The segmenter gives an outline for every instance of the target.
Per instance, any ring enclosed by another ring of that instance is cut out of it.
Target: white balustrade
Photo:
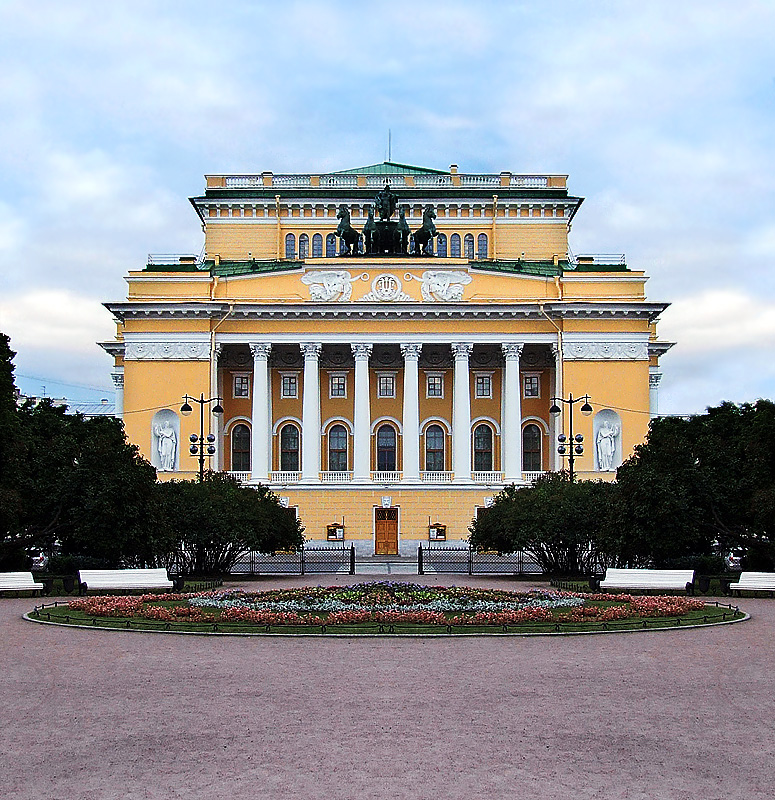
[[[324,471],[319,474],[322,483],[345,483],[353,481],[353,473],[350,471]]]
[[[241,471],[229,471],[228,474],[237,480],[241,483],[245,483],[250,481],[251,477],[251,472]]]
[[[274,471],[270,473],[270,479],[272,483],[286,484],[299,482],[302,473],[298,471]]]
[[[543,471],[536,472],[523,472],[523,480],[528,483],[534,483],[542,476],[547,473]]]
[[[397,483],[401,481],[401,471],[371,471],[372,482],[384,484]]]
[[[548,177],[538,176],[512,175],[510,183],[514,186],[532,188],[546,188],[548,185]]]
[[[473,482],[485,484],[497,484],[503,482],[503,473],[499,471],[476,471],[471,473]]]
[[[421,481],[427,483],[450,483],[453,481],[454,473],[450,471],[422,471],[420,474]]]

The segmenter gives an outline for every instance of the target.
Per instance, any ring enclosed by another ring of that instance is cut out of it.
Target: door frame
[[[373,504],[372,521],[372,527],[373,525],[372,536],[373,552],[376,556],[376,514],[378,510],[396,510],[396,555],[400,555],[401,528],[400,525],[401,518],[399,505],[392,505],[386,508],[385,506]]]

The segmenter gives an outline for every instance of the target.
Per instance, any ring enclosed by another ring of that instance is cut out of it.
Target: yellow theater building
[[[573,430],[585,438],[574,465],[578,478],[608,478],[646,434],[649,418],[656,413],[660,357],[671,345],[657,340],[656,320],[667,304],[646,301],[644,272],[630,269],[623,256],[571,256],[567,234],[583,199],[569,193],[566,175],[474,174],[389,163],[325,174],[207,175],[204,193],[190,199],[206,237],[202,256],[150,256],[144,268],[129,273],[127,300],[105,304],[117,321],[117,338],[102,345],[113,358],[118,410],[129,437],[164,477],[193,478],[199,465],[188,440],[200,433],[199,405],[189,417],[180,414],[184,396],[215,401],[204,404],[204,432],[214,435],[209,468],[234,473],[245,485],[268,484],[288,507],[297,509],[309,539],[353,542],[359,555],[416,553],[418,544],[436,540],[463,544],[472,518],[507,484],[527,485],[543,472],[564,468],[556,439],[569,431],[571,404],[560,402],[562,414],[550,414],[553,399],[588,396],[593,413],[583,417],[573,405]],[[212,413],[218,397],[223,414]]]

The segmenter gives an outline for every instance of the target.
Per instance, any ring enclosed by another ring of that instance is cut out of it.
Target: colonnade
[[[302,342],[300,346],[304,365],[303,370],[301,472],[301,483],[316,483],[320,481],[321,459],[321,410],[320,359],[322,344],[318,342]],[[504,483],[522,482],[522,418],[519,361],[523,345],[516,343],[502,344],[505,365],[502,391],[506,402],[502,402],[501,431],[501,472]],[[469,342],[452,342],[451,347],[454,359],[452,410],[452,469],[455,483],[470,483],[472,470],[471,423],[471,400],[469,360],[474,345]],[[271,343],[253,342],[250,347],[253,358],[254,376],[252,399],[252,481],[267,482],[271,473],[271,416],[269,362]],[[371,483],[371,411],[369,366],[372,344],[354,342],[351,347],[354,360],[353,483]],[[400,345],[404,363],[402,414],[402,482],[414,483],[420,480],[419,362],[422,349],[421,342]]]

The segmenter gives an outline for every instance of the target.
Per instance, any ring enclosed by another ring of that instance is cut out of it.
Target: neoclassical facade
[[[646,301],[644,273],[628,268],[623,256],[569,256],[567,230],[583,199],[570,195],[563,175],[469,174],[388,163],[330,174],[207,175],[205,194],[190,199],[205,232],[204,256],[150,256],[144,269],[129,273],[127,300],[105,304],[117,320],[117,337],[102,346],[115,358],[114,379],[127,434],[165,477],[193,477],[198,459],[189,453],[189,437],[199,434],[199,407],[189,418],[179,414],[184,395],[221,399],[222,415],[205,403],[205,432],[214,436],[210,468],[232,472],[245,484],[267,483],[302,518],[307,538],[353,542],[360,553],[415,553],[418,543],[439,539],[461,544],[473,517],[507,483],[527,484],[542,472],[564,468],[556,437],[569,430],[569,404],[558,417],[549,413],[553,398],[588,395],[594,414],[574,417],[574,432],[584,436],[584,453],[576,455],[576,470],[581,478],[607,478],[641,440],[656,409],[660,358],[671,344],[658,341],[655,321],[667,304]]]

